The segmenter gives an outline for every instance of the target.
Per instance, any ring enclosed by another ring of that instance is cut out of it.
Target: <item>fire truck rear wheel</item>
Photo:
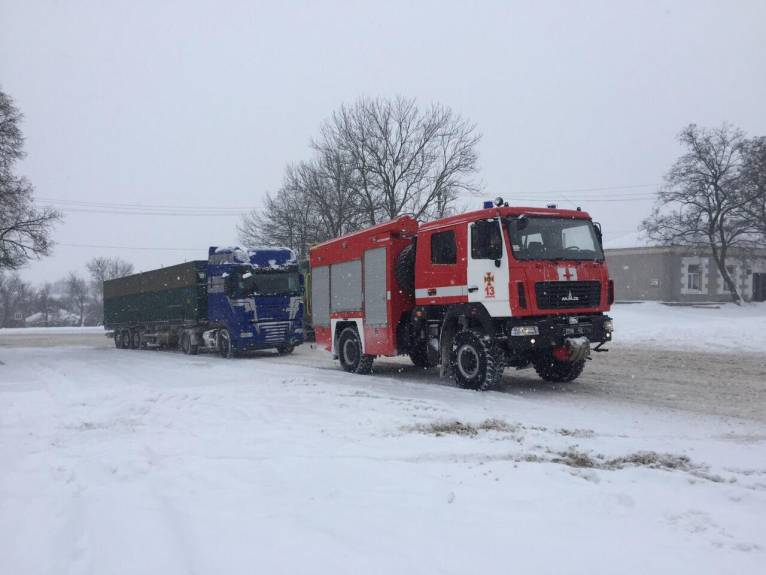
[[[558,383],[564,383],[573,381],[579,377],[583,370],[585,365],[585,359],[573,362],[568,362],[562,361],[554,357],[551,351],[540,353],[533,361],[533,364],[536,372],[543,380]]]
[[[503,369],[502,355],[483,333],[472,330],[463,330],[456,335],[453,341],[451,360],[452,369],[457,385],[462,388],[480,390],[487,390],[497,385],[502,377]]]
[[[371,373],[374,356],[363,354],[362,349],[361,342],[356,329],[352,327],[348,327],[343,330],[338,339],[338,357],[342,367],[346,371],[365,375]]]

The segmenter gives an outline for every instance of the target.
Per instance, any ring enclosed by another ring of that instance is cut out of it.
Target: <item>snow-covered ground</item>
[[[342,573],[762,573],[766,560],[766,425],[753,421],[690,413],[590,397],[576,401],[550,387],[546,393],[469,392],[418,377],[415,370],[364,377],[346,374],[324,362],[311,366],[315,353],[304,346],[292,358],[262,357],[227,361],[217,357],[90,347],[0,348],[0,572],[9,574]]]
[[[669,348],[721,352],[766,352],[766,303],[750,303],[739,306],[732,304],[720,304],[719,309],[664,305],[656,302],[645,302],[632,304],[616,304],[609,313],[615,320],[615,340],[620,342]]]

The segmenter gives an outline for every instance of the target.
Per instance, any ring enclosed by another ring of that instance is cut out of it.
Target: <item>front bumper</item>
[[[600,314],[583,315],[512,318],[508,319],[502,327],[502,333],[510,352],[521,352],[563,345],[568,338],[584,337],[594,343],[605,343],[611,341],[611,332],[612,318],[606,315]],[[513,328],[521,326],[536,326],[538,334],[526,335],[511,335]]]

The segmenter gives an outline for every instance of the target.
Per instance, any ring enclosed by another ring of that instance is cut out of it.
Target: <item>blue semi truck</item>
[[[291,353],[296,345],[304,341],[303,279],[294,252],[287,248],[266,247],[246,250],[238,247],[210,247],[208,253],[208,259],[188,262],[104,282],[104,325],[120,349],[177,348],[188,354],[196,354],[201,351],[217,352],[226,357],[253,350],[274,349],[281,354]]]

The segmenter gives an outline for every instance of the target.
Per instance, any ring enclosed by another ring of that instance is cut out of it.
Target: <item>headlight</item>
[[[516,326],[511,329],[511,336],[530,336],[539,335],[539,330],[537,326]]]
[[[614,332],[613,321],[610,319],[607,320],[605,320],[603,326],[605,331],[608,332]]]

